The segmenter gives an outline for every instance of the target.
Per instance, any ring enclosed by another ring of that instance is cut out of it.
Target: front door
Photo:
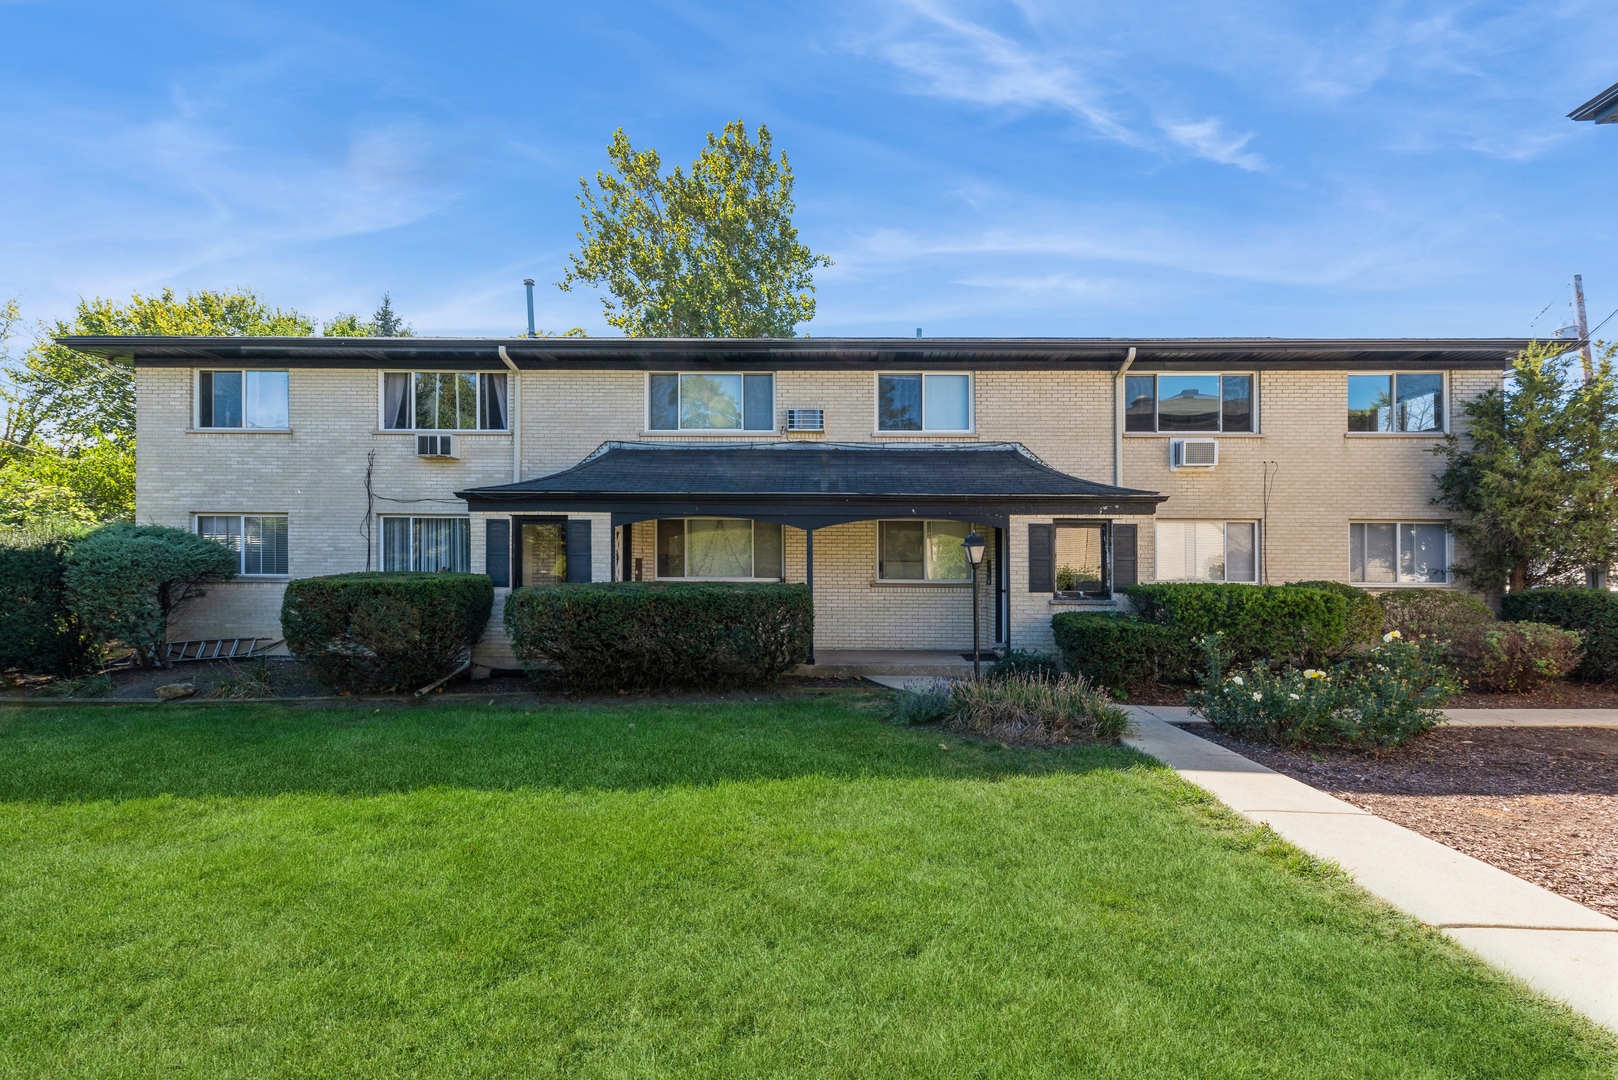
[[[513,584],[518,586],[559,584],[567,581],[566,518],[517,518],[515,522],[517,533],[516,579]]]

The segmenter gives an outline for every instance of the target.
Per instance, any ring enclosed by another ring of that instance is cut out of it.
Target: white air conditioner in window
[[[1218,464],[1218,441],[1214,439],[1170,439],[1171,468],[1212,468]]]
[[[824,410],[816,408],[792,408],[786,410],[786,431],[791,432],[824,432]]]
[[[417,435],[416,452],[418,457],[437,459],[451,459],[457,457],[454,437],[447,434]]]

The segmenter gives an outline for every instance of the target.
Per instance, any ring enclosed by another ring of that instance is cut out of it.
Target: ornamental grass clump
[[[1209,661],[1199,690],[1188,696],[1188,703],[1217,729],[1241,737],[1296,747],[1339,746],[1368,748],[1397,746],[1443,722],[1441,706],[1462,689],[1460,681],[1441,662],[1445,646],[1428,640],[1410,644],[1392,630],[1373,651],[1345,660],[1328,669],[1289,667],[1276,672],[1259,662],[1242,671],[1225,674],[1228,655],[1220,635],[1207,635],[1201,642]]]
[[[1129,728],[1126,712],[1083,678],[1064,675],[1052,677],[1023,673],[987,679],[964,680],[954,684],[950,692],[951,712],[945,724],[956,730],[1000,741],[1047,745],[1076,742],[1113,743]]]

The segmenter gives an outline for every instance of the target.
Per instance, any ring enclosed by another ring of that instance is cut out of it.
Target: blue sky
[[[1618,125],[1573,124],[1564,114],[1618,79],[1618,6],[1609,2],[1197,4],[893,2],[743,3],[68,3],[0,1],[0,298],[19,297],[29,319],[65,315],[77,296],[242,285],[319,317],[372,308],[385,289],[420,334],[505,334],[523,326],[522,277],[536,277],[541,326],[608,332],[595,298],[554,289],[577,231],[576,183],[602,166],[613,128],[681,163],[729,118],[767,123],[794,163],[801,238],[837,263],[820,273],[815,334],[1154,336],[1516,335],[1547,331],[1565,313],[1571,274],[1583,272],[1593,323],[1618,305],[1611,199],[1618,162]]]

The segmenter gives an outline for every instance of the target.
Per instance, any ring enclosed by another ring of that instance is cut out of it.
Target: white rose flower
[[[1237,686],[1242,686],[1245,684],[1241,676],[1233,676],[1231,680],[1232,683]]]
[[[1295,701],[1300,699],[1299,695],[1295,693],[1290,693],[1289,696],[1290,699]]]
[[[1253,700],[1256,702],[1262,701],[1262,694],[1255,691],[1252,695]]]

